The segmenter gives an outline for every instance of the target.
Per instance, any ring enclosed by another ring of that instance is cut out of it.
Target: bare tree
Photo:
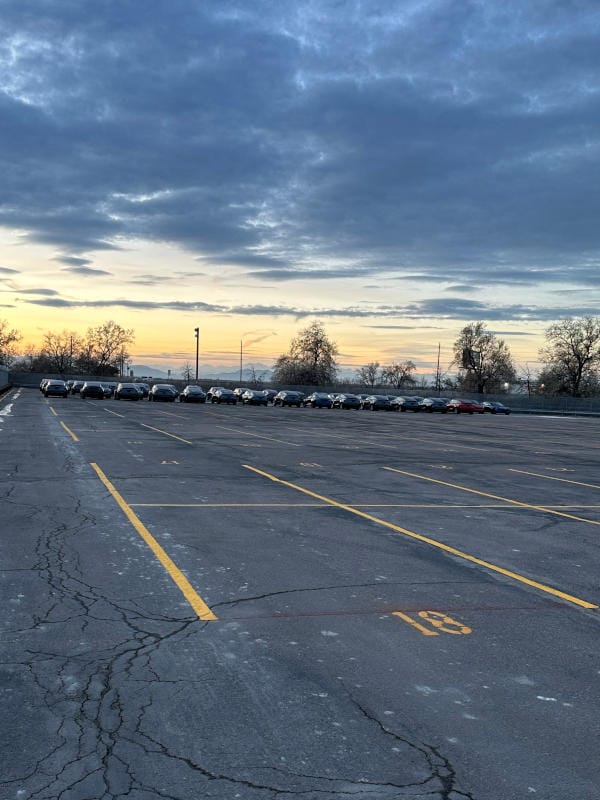
[[[279,383],[313,385],[321,386],[330,384],[335,381],[337,370],[335,358],[338,352],[337,347],[328,337],[321,322],[313,321],[292,340],[289,353],[279,356],[275,363],[273,373],[273,380]]]
[[[364,366],[356,370],[356,374],[357,380],[360,385],[372,388],[380,381],[380,364],[377,360],[373,362],[370,362]]]
[[[3,318],[0,322],[0,365],[10,366],[13,360],[16,356],[16,350],[14,345],[22,339],[22,336],[18,330],[9,328],[8,321]]]
[[[549,386],[553,386],[555,393],[567,393],[575,396],[590,393],[591,387],[597,387],[598,383],[597,369],[600,365],[600,317],[587,316],[580,318],[566,318],[550,325],[546,331],[547,344],[541,349],[540,354],[545,363],[545,367],[539,379]]]
[[[462,389],[480,393],[497,391],[504,382],[512,383],[515,379],[516,375],[515,367],[508,347],[503,340],[497,338],[495,334],[487,330],[484,322],[480,321],[468,325],[463,328],[454,344],[454,363],[466,370],[458,379]]]
[[[186,361],[183,366],[181,370],[181,374],[183,379],[186,383],[190,383],[195,373],[190,363]]]
[[[382,368],[382,378],[383,382],[397,388],[402,388],[411,387],[416,385],[416,381],[412,374],[416,369],[416,365],[410,360],[402,362],[395,362],[388,366]]]
[[[75,333],[64,330],[60,333],[54,333],[49,331],[44,334],[41,354],[47,358],[51,366],[52,371],[60,373],[71,371],[72,369],[74,355],[81,349],[82,342],[80,337]]]
[[[87,372],[94,372],[99,375],[108,374],[118,374],[129,359],[127,348],[134,340],[134,330],[124,328],[111,320],[95,328],[89,328],[80,350],[79,359],[81,368]]]

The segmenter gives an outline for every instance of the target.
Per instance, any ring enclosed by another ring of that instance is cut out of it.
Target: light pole
[[[199,353],[199,327],[195,327],[194,331],[196,342],[196,348],[195,371],[195,380],[198,381],[198,375]]]

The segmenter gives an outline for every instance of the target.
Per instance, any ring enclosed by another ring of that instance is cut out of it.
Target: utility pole
[[[240,340],[240,362],[239,381],[240,385],[242,384],[243,362],[243,340]]]
[[[194,331],[196,342],[195,370],[195,378],[196,382],[198,381],[199,363],[199,327],[195,327]]]

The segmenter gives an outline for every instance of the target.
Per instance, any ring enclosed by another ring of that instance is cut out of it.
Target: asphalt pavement
[[[35,389],[14,389],[0,398],[0,521],[2,625],[0,691],[2,698],[0,800],[200,800],[428,798],[432,800],[600,800],[600,628],[599,624],[600,420],[593,418],[425,414],[45,398]]]

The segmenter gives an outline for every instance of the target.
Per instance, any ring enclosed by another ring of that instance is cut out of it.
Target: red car
[[[484,414],[484,407],[475,401],[459,399],[451,399],[447,405],[447,410],[458,414],[463,413],[467,413],[471,414],[475,413]]]

